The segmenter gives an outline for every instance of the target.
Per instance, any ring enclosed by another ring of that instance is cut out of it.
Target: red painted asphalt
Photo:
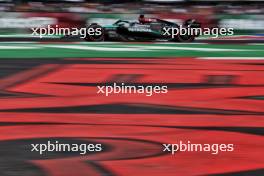
[[[0,142],[17,141],[21,139],[29,139],[33,141],[39,138],[68,138],[100,142],[109,146],[109,150],[102,153],[83,156],[75,155],[71,157],[55,157],[51,159],[44,159],[40,156],[33,159],[22,154],[16,157],[28,162],[41,169],[41,172],[51,176],[96,175],[107,174],[129,176],[141,175],[166,176],[175,175],[180,176],[236,173],[241,174],[248,171],[254,172],[264,167],[263,149],[264,145],[263,135],[264,117],[264,100],[259,97],[264,97],[264,61],[248,60],[201,60],[192,58],[158,59],[101,59],[75,59],[76,63],[66,64],[46,64],[3,79],[8,86],[1,87],[4,92],[16,92],[14,96],[0,98]],[[134,94],[124,95],[118,94],[107,97],[101,94],[97,94],[97,87],[92,85],[113,81],[119,75],[140,75],[132,83],[152,83],[169,85],[169,92],[165,94],[156,94],[150,97],[144,95]],[[174,156],[162,152],[162,143],[176,143],[182,140],[194,143],[210,144],[233,143],[236,149],[232,152],[223,152],[217,155],[213,155],[207,152],[177,152]],[[99,61],[127,61],[138,62],[133,64],[128,63],[107,64],[103,63],[89,64],[90,60]],[[110,112],[106,105],[115,105]],[[138,108],[150,109],[143,113]],[[125,110],[120,110],[122,104],[126,106]],[[78,63],[77,61],[89,61],[86,63]],[[45,68],[50,68],[45,73]],[[92,111],[94,107],[99,108]],[[172,113],[163,113],[167,111]]]

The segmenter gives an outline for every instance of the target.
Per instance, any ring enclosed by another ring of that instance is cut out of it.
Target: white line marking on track
[[[191,45],[200,44],[198,45],[203,44],[210,44],[208,43],[196,42],[190,43],[180,42],[182,43],[178,42],[180,43],[172,42],[159,42],[161,43],[155,42],[155,44],[162,44],[167,45],[165,44],[172,45],[183,45],[181,44],[187,45]]]
[[[59,48],[72,49],[87,50],[104,51],[149,51],[149,50],[138,48],[129,48],[125,47],[119,48],[121,47],[115,48],[102,47],[98,46],[99,47],[91,46],[82,46],[66,45],[43,45],[41,46],[46,47]]]
[[[264,45],[264,43],[250,43],[247,45]]]
[[[201,51],[209,51],[207,52],[216,51],[260,51],[258,50],[239,49],[232,49],[216,48],[200,48],[194,47],[196,48],[192,47],[184,47],[168,46],[130,46],[132,47],[139,48],[143,47],[145,49],[157,49],[164,50],[162,49],[167,50],[184,50]]]
[[[36,44],[39,42],[29,41],[13,41],[15,42],[9,41],[11,42],[7,41],[3,41],[5,42],[0,42],[0,44]]]
[[[114,43],[119,44],[123,42],[76,42],[79,44],[86,44],[90,45],[91,43],[91,45],[96,44],[116,44]]]
[[[0,49],[37,49],[41,47],[35,46],[0,46]]]
[[[264,57],[198,57],[197,59],[212,60],[264,60]]]

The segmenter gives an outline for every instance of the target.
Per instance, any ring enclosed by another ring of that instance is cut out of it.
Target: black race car
[[[135,22],[131,21],[121,20],[116,21],[113,25],[101,26],[95,23],[90,25],[91,28],[102,28],[102,34],[97,36],[93,35],[87,35],[85,38],[86,41],[136,41],[134,42],[143,41],[154,41],[161,40],[177,42],[190,42],[194,40],[199,34],[195,34],[191,35],[187,34],[183,35],[171,35],[172,30],[169,29],[174,29],[182,27],[183,28],[200,28],[200,23],[193,19],[186,20],[183,25],[181,25],[171,22],[155,18],[145,18],[144,15],[140,15],[139,19]],[[170,34],[169,30],[171,31]]]

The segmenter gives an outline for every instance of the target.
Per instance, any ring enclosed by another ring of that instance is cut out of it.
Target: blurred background
[[[35,27],[41,27],[49,25],[58,25],[62,27],[81,27],[93,22],[99,23],[103,25],[112,23],[118,19],[137,19],[139,14],[144,14],[153,17],[161,18],[180,23],[185,20],[190,18],[194,18],[200,21],[204,27],[231,27],[235,29],[235,34],[263,34],[264,24],[264,1],[261,0],[257,1],[244,0],[240,1],[236,0],[216,0],[133,0],[88,0],[40,0],[36,1],[24,0],[0,0],[0,35],[4,36],[16,34],[17,36],[31,32],[28,28]]]
[[[220,176],[264,176],[263,140],[264,128],[264,23],[264,1],[236,0],[70,0],[0,0],[0,176],[154,176],[194,176],[199,175]],[[190,43],[154,42],[96,42],[52,40],[45,40],[32,41],[32,28],[54,25],[61,27],[84,27],[94,22],[104,25],[111,24],[120,19],[138,20],[139,14],[181,23],[190,18],[195,18],[205,27],[226,27],[233,28],[238,41],[231,41],[228,37],[221,41],[202,39]],[[139,94],[128,95],[116,94],[108,98],[97,93],[97,86],[103,86],[112,82],[124,82],[130,84],[157,85],[168,85],[169,93],[150,97]],[[31,144],[47,143],[48,140],[54,141],[58,140],[62,143],[102,143],[104,147],[103,153],[90,153],[81,157],[78,153],[57,152],[41,154],[30,151]],[[178,152],[173,156],[163,152],[162,144],[177,144],[180,140],[200,144],[235,144],[235,152],[223,152],[218,155],[213,155],[207,152]]]

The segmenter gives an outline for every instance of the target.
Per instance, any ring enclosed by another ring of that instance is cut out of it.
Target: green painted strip
[[[219,45],[195,44],[167,44],[161,43],[145,44],[123,43],[89,43],[71,44],[73,43],[65,44],[55,44],[57,43],[49,44],[27,43],[7,43],[1,44],[0,42],[0,58],[4,59],[7,58],[72,58],[76,57],[80,58],[99,57],[131,57],[129,58],[138,57],[264,57],[264,45],[229,45],[223,44]],[[15,47],[20,47],[19,49]]]

